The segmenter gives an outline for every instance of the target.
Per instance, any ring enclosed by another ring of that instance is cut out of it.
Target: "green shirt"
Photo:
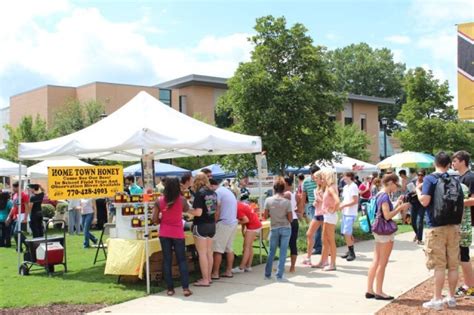
[[[462,222],[461,220],[460,229],[460,246],[463,247],[470,247],[472,242],[472,233],[471,218],[471,214],[470,207],[465,207],[463,213]],[[469,198],[469,190],[467,186],[463,184],[461,185],[463,189],[465,199]]]
[[[303,190],[306,194],[308,199],[308,203],[312,206],[315,200],[314,193],[314,191],[317,187],[317,186],[316,182],[311,178],[313,177],[307,177],[303,182]]]

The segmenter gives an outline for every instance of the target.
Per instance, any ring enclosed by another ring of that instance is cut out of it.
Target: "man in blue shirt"
[[[459,225],[446,225],[438,226],[434,220],[434,208],[435,190],[439,177],[449,176],[447,173],[451,163],[451,159],[449,155],[444,152],[439,152],[435,157],[435,172],[427,176],[423,179],[423,183],[418,185],[416,189],[418,199],[422,205],[427,208],[427,223],[425,248],[426,260],[426,265],[429,270],[434,269],[434,295],[433,299],[422,304],[424,308],[438,310],[442,310],[445,303],[450,307],[456,307],[456,301],[454,296],[458,278],[459,254],[460,256],[459,245],[460,240],[459,229]],[[448,269],[449,294],[444,300],[442,297],[442,289],[444,285],[446,269]]]

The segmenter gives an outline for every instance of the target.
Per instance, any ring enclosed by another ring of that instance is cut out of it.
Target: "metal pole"
[[[22,185],[21,180],[22,172],[22,168],[21,159],[19,162],[19,179],[18,184],[19,182],[18,191],[18,213],[16,226],[17,238],[17,270],[19,273],[21,262],[21,227],[22,219],[21,215],[22,203]],[[25,214],[24,214],[26,217],[26,210],[25,208]]]
[[[258,176],[259,190],[259,208],[260,216],[263,209],[263,205],[262,186],[262,182],[261,175],[259,172]],[[262,251],[263,233],[263,228],[259,234],[259,259],[261,265],[262,263]]]
[[[149,237],[148,216],[148,203],[144,203],[145,206],[146,204],[145,215],[145,231],[144,236],[145,240],[145,244],[146,266],[146,278],[147,294],[150,294],[150,276],[149,255],[149,245],[148,241]],[[143,149],[142,152],[142,176],[144,176],[145,172],[144,166],[143,159],[144,158],[146,153],[145,149]],[[146,189],[147,187],[144,187],[144,193],[146,193]],[[143,182],[144,186],[145,186],[145,182]]]
[[[387,158],[387,140],[386,131],[387,127],[385,123],[384,126],[384,159]]]

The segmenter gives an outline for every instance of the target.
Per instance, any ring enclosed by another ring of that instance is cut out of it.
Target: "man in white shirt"
[[[355,174],[352,172],[345,172],[343,179],[346,184],[343,189],[342,196],[342,202],[340,206],[342,213],[341,230],[341,234],[343,234],[348,248],[348,252],[341,258],[346,258],[347,261],[353,261],[356,257],[354,249],[353,225],[357,217],[358,204],[359,196],[359,190],[357,186],[354,182]]]

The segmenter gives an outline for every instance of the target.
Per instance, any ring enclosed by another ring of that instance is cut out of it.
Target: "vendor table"
[[[145,240],[129,240],[114,238],[107,239],[108,254],[104,274],[107,275],[115,275],[120,276],[122,275],[137,276],[141,279],[143,278],[143,269],[146,261],[145,248]],[[161,245],[159,239],[157,238],[149,240],[149,253],[150,257],[154,253],[161,251]],[[189,233],[185,233],[185,242],[186,246],[190,245],[194,245],[194,241],[193,236]]]

